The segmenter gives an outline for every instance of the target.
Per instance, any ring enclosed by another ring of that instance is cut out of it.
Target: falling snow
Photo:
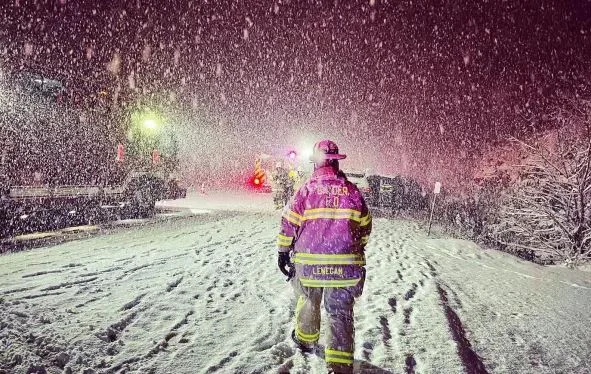
[[[471,372],[475,367],[501,373],[589,372],[589,273],[543,265],[560,260],[536,257],[536,248],[522,248],[512,254],[541,264],[535,265],[486,247],[507,250],[508,232],[494,236],[489,226],[507,222],[498,205],[522,184],[551,183],[525,175],[519,165],[532,159],[514,146],[515,139],[548,148],[542,160],[581,161],[572,177],[579,185],[571,219],[580,260],[591,260],[591,123],[591,1],[418,1],[368,0],[255,1],[147,0],[110,2],[87,0],[4,0],[0,10],[0,249],[38,249],[0,256],[0,372],[119,372],[127,367],[133,372],[246,372],[315,372],[324,368],[321,358],[301,356],[288,340],[293,297],[275,268],[275,237],[279,213],[271,208],[271,192],[252,185],[256,163],[281,160],[294,151],[290,167],[305,177],[313,170],[308,156],[315,141],[330,137],[348,157],[339,166],[368,180],[365,194],[378,223],[368,249],[368,289],[357,305],[356,368],[398,372]],[[423,234],[430,203],[435,220],[446,228],[434,237]],[[444,185],[440,199],[432,192],[435,181]],[[560,225],[550,222],[540,235],[548,235]],[[564,213],[561,201],[546,205]],[[484,246],[446,236],[470,238]],[[562,143],[567,151],[551,153]]]

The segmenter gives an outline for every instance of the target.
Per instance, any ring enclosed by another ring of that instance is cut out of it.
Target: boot
[[[300,349],[302,353],[313,353],[315,348],[315,346],[311,346],[298,340],[295,333],[295,328],[293,331],[292,329],[291,337],[293,341],[296,345],[298,349]]]

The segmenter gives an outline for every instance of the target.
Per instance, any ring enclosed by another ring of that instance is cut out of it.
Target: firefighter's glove
[[[290,259],[290,256],[288,252],[279,252],[278,255],[278,266],[282,273],[288,277],[287,280],[288,282],[295,274],[295,269],[293,264]]]

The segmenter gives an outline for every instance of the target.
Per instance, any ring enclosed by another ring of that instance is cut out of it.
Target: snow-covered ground
[[[275,243],[280,214],[272,209],[269,194],[213,193],[206,195],[190,195],[188,199],[161,203],[202,214],[111,230],[108,235],[97,235],[52,246],[0,256],[0,373],[64,372],[83,373],[324,373],[324,361],[316,356],[301,356],[290,340],[294,311],[294,296],[276,266]],[[368,275],[365,291],[356,304],[356,368],[363,373],[591,373],[591,272],[537,266],[502,253],[484,250],[472,243],[455,239],[426,237],[425,230],[413,222],[376,218],[367,251]]]

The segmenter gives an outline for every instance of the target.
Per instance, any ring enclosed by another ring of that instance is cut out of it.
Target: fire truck
[[[154,213],[156,200],[184,197],[185,193],[175,176],[178,170],[177,143],[173,129],[158,112],[135,100],[116,103],[108,92],[92,82],[34,69],[20,69],[16,71],[2,71],[0,75],[0,237],[14,235],[18,233],[59,228],[75,223],[82,224],[110,217],[147,217]]]

